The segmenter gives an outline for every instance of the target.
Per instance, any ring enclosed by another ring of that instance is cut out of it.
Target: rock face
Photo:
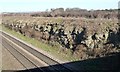
[[[29,19],[27,23],[27,21],[23,20],[16,20],[13,18],[12,20],[8,19],[4,19],[2,24],[6,27],[10,29],[20,33],[31,38],[35,38],[35,39],[43,41],[47,43],[51,43],[54,45],[52,42],[56,42],[58,43],[64,48],[70,49],[73,53],[74,55],[78,56],[82,59],[84,59],[88,58],[89,55],[90,59],[92,57],[103,56],[111,52],[115,52],[120,51],[120,24],[116,22],[118,21],[116,20],[106,19],[102,20],[98,19],[93,20],[91,19],[72,19],[66,20],[68,19],[62,20],[64,21],[60,23],[54,22],[51,23],[50,21],[46,22],[39,22],[39,19],[34,20],[34,22],[28,22],[30,21]]]

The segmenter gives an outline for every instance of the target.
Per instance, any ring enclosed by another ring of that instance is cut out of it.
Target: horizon
[[[23,11],[19,12],[1,12],[4,13],[28,13],[41,12],[46,12],[44,11],[29,11],[23,12],[25,11],[21,12]],[[90,9],[94,11],[97,10],[107,10],[105,9],[94,9],[96,10],[92,9]],[[106,9],[109,10],[117,10],[115,9]],[[87,9],[85,9],[88,11],[91,11]],[[58,8],[53,8],[56,9]],[[52,7],[51,9],[53,9]],[[81,7],[80,9],[82,9]],[[65,8],[64,9],[65,11]],[[46,10],[47,10],[47,9],[46,8]],[[51,10],[50,9],[50,11],[51,11]]]
[[[77,8],[91,10],[98,10],[113,9],[118,9],[118,4],[119,0],[113,1],[115,0],[99,0],[101,1],[93,0],[88,0],[90,1],[84,0],[85,1],[80,0],[76,0],[72,1],[74,0],[68,0],[70,1],[66,0],[67,1],[61,0],[62,1],[56,0],[51,0],[53,1],[49,0],[28,0],[30,1],[26,0],[8,0],[10,1],[4,0],[5,1],[0,0],[0,12],[37,12],[46,11],[46,10],[50,11],[50,9],[62,8],[66,9],[67,8]]]

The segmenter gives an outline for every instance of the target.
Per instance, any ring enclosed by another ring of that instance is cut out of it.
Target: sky
[[[78,8],[91,10],[92,9],[96,10],[99,9],[116,9],[118,8],[118,4],[119,0],[0,0],[0,12],[30,12],[35,11],[33,12],[40,11],[44,11],[48,9],[49,10],[52,8],[59,8],[61,7],[66,9],[67,8],[72,8],[76,7]]]

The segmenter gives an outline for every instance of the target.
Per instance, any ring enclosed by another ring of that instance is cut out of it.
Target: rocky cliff
[[[69,48],[73,54],[74,55],[82,59],[92,58],[96,57],[100,57],[111,54],[111,53],[118,52],[120,51],[120,24],[119,24],[117,19],[100,19],[102,18],[95,19],[77,18],[40,18],[28,17],[30,18],[22,17],[24,18],[18,17],[4,17],[2,23],[4,26],[12,30],[16,30],[15,31],[31,38],[34,38],[40,41],[42,41],[46,43],[54,46],[54,45],[58,44],[62,47],[59,47],[64,50],[68,50]]]

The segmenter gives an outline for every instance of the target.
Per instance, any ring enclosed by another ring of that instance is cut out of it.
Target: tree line
[[[106,19],[114,18],[118,18],[119,16],[119,9],[112,9],[98,10],[91,10],[76,8],[65,8],[67,9],[61,8],[57,8],[55,9],[51,9],[49,12],[48,10],[40,12],[23,12],[19,13],[21,12],[13,13],[3,13],[5,17],[6,16],[25,16],[40,17],[74,17],[78,18],[78,17],[93,18],[108,18]]]
[[[78,17],[93,18],[108,18],[106,19],[114,18],[118,18],[118,9],[112,9],[98,10],[89,10],[77,8],[65,8],[67,9],[61,8],[55,8],[57,9],[52,9],[49,11],[42,12],[36,13],[31,14],[31,16],[36,17],[74,17],[78,18]]]

